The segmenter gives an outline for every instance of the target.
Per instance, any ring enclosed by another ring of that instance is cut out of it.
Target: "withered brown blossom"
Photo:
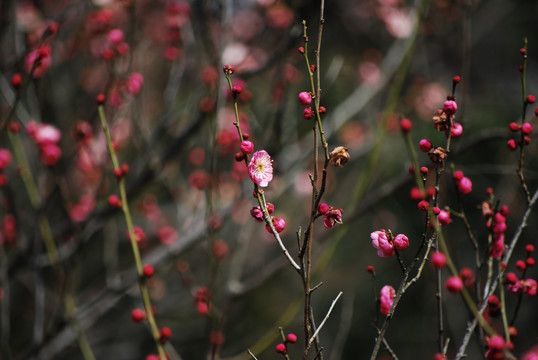
[[[447,115],[444,111],[440,110],[436,110],[432,119],[433,121],[434,126],[437,131],[445,131],[445,133],[448,129],[448,119]]]
[[[345,164],[350,160],[350,156],[348,152],[347,153],[348,148],[341,146],[337,146],[331,151],[329,155],[331,164],[338,167],[342,167]]]
[[[444,160],[447,156],[447,154],[444,148],[440,147],[435,147],[437,148],[431,148],[428,153],[429,156],[432,162],[436,163],[440,163],[444,161]]]

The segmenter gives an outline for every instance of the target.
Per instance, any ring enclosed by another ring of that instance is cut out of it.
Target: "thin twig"
[[[308,343],[308,347],[310,347],[312,343],[325,323],[329,317],[335,305],[336,304],[343,293],[344,292],[340,291],[336,298],[333,301],[325,317],[322,321],[318,327],[315,332],[309,340]]]

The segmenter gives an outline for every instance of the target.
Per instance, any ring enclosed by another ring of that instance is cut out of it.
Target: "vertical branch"
[[[129,206],[125,188],[125,176],[120,176],[117,180],[119,189],[122,208],[127,228],[132,251],[134,258],[138,279],[139,286],[149,326],[155,342],[159,355],[160,360],[166,360],[167,357],[164,350],[163,345],[160,340],[160,333],[154,316],[148,288],[143,275],[143,271],[142,262],[132,219]],[[104,110],[103,102],[99,101],[98,106],[98,113],[106,140],[109,153],[114,169],[116,173],[122,171],[119,164],[107,123]]]

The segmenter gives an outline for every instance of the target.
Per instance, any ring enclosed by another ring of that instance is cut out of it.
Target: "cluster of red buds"
[[[287,353],[287,345],[290,344],[294,344],[297,340],[297,336],[293,333],[289,333],[286,337],[285,341],[283,343],[279,343],[276,347],[275,349],[277,353],[279,353],[283,355],[286,355]]]

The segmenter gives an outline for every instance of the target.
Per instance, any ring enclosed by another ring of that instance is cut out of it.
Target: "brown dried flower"
[[[447,156],[446,150],[441,147],[437,147],[435,148],[431,148],[428,153],[429,156],[433,163],[441,163]]]
[[[348,148],[341,146],[337,146],[331,151],[329,155],[330,157],[330,163],[335,166],[340,167],[341,167],[346,163],[349,161],[350,157],[349,153],[347,152]]]
[[[444,111],[440,110],[436,110],[432,119],[433,121],[434,126],[437,131],[445,131],[445,133],[448,129],[448,120],[447,115]]]

